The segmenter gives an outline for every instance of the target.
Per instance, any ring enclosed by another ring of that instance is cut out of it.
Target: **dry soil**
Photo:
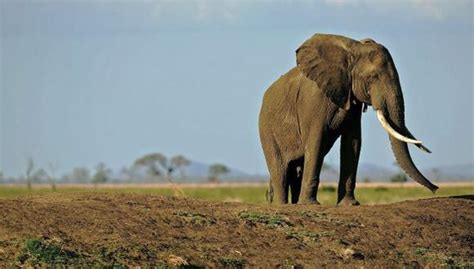
[[[352,207],[288,205],[284,206],[213,202],[193,199],[134,194],[82,193],[78,194],[50,194],[24,198],[0,200],[0,267],[23,266],[44,266],[56,264],[76,265],[83,267],[129,267],[134,266],[168,268],[279,268],[363,267],[367,268],[474,267],[474,196],[469,196],[408,201],[394,204]]]

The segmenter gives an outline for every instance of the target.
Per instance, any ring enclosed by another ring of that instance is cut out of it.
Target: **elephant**
[[[267,200],[283,204],[288,203],[289,192],[291,192],[291,203],[308,204],[319,204],[317,197],[321,170],[324,158],[340,136],[340,174],[338,188],[337,204],[346,205],[359,205],[354,193],[361,145],[361,116],[368,106],[372,106],[383,128],[387,131],[394,156],[400,166],[408,176],[429,189],[434,193],[438,187],[431,183],[417,168],[413,162],[406,143],[412,143],[422,150],[431,153],[431,151],[412,135],[405,124],[404,101],[398,74],[393,60],[388,50],[382,45],[371,39],[355,40],[344,36],[318,33],[307,40],[296,50],[296,66],[278,79],[265,91],[259,115],[259,131],[261,144],[270,175],[269,188],[267,192]]]

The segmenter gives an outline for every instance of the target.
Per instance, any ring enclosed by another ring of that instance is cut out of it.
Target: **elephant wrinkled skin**
[[[410,177],[434,192],[438,188],[422,175],[413,163],[406,143],[412,143],[423,150],[429,152],[410,132],[405,125],[403,97],[397,71],[389,52],[385,47],[370,39],[366,39],[359,41],[337,35],[315,34],[296,50],[297,66],[274,82],[264,94],[259,120],[260,139],[270,174],[270,187],[267,194],[267,199],[281,203],[288,203],[289,190],[291,193],[291,203],[307,203],[318,204],[317,197],[320,173],[324,158],[338,138],[341,137],[340,164],[340,176],[338,190],[338,203],[353,205],[359,204],[354,195],[358,163],[361,146],[361,114],[367,105],[373,106],[382,125],[387,130],[394,155],[400,166]]]

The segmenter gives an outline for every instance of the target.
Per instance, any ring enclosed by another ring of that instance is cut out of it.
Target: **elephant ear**
[[[350,109],[351,78],[348,70],[349,60],[349,53],[347,47],[347,43],[350,39],[340,36],[317,34],[304,42],[296,51],[297,65],[306,77],[316,82],[317,85],[333,103],[346,110]]]

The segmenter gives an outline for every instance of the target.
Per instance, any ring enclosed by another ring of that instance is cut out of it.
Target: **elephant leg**
[[[341,139],[340,158],[341,156],[340,171],[340,176],[338,188],[338,204],[351,205],[359,205],[360,203],[356,200],[354,191],[355,190],[357,170],[361,146],[361,135],[360,120],[355,119],[354,121],[350,123],[350,127],[342,134]]]
[[[271,204],[273,201],[274,196],[274,192],[271,180],[269,182],[269,186],[267,187],[269,187],[266,191],[265,195],[266,199],[267,202]]]
[[[287,166],[283,167],[282,165],[281,167],[272,173],[271,174],[271,180],[272,190],[274,195],[274,199],[277,203],[282,204],[287,204],[288,202],[288,195],[289,185],[286,176],[287,170]]]
[[[320,174],[324,158],[323,146],[325,142],[321,132],[320,134],[311,135],[313,141],[308,141],[304,156],[304,164],[301,193],[300,196],[299,203],[304,204],[319,204],[317,199],[317,195],[320,179]]]
[[[270,176],[270,180],[269,187],[266,194],[267,201],[271,202],[275,201],[277,203],[284,204],[288,203],[288,182],[286,178],[288,163],[283,161],[282,154],[275,140],[273,139],[261,139],[262,145]],[[270,136],[262,132],[261,135],[263,137]]]
[[[289,187],[287,178],[286,174],[287,174],[288,165],[278,158],[279,155],[270,155],[272,160],[268,161],[268,165],[270,174],[270,180],[269,189],[267,193],[267,199],[270,198],[270,201],[275,201],[280,204],[284,204],[288,203],[288,193]]]

